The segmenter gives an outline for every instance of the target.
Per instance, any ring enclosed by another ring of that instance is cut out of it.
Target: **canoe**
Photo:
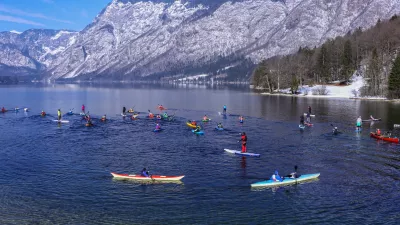
[[[67,120],[53,120],[53,122],[64,123],[69,123],[69,121]]]
[[[260,157],[260,154],[254,153],[243,153],[240,151],[227,149],[223,149],[227,152],[230,153],[237,155],[244,156],[259,157]]]
[[[216,127],[215,129],[221,131],[225,129],[223,128]]]
[[[204,132],[200,130],[201,131],[195,132],[195,130],[193,130],[191,131],[195,134],[202,135],[204,134]]]
[[[127,179],[145,181],[177,181],[181,180],[184,176],[185,175],[177,176],[169,176],[155,175],[151,175],[151,179],[150,177],[146,177],[139,175],[122,174],[112,173],[111,171],[112,176],[115,178]]]
[[[191,128],[196,128],[196,125],[194,125],[188,122],[186,122],[186,125]]]
[[[277,186],[288,185],[306,181],[318,178],[320,175],[320,173],[315,173],[317,174],[309,174],[301,175],[297,178],[296,179],[292,178],[283,178],[285,179],[281,182],[277,181],[269,180],[258,182],[251,184],[251,187],[273,187]]]
[[[378,135],[375,133],[371,132],[370,135],[372,137],[376,139],[381,140],[388,142],[395,143],[399,143],[399,138],[394,137],[394,138],[383,136],[385,135]]]
[[[208,122],[212,120],[209,118],[205,120],[203,118],[202,122]]]
[[[315,115],[311,114],[310,117],[315,117]],[[308,113],[304,113],[305,117],[307,114]]]

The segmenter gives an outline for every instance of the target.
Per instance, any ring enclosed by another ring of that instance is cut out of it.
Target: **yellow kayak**
[[[191,128],[196,128],[196,125],[194,125],[188,122],[186,122],[186,125]]]

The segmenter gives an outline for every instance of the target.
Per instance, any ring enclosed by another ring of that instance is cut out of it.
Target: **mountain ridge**
[[[328,39],[343,35],[359,27],[368,28],[375,24],[378,19],[386,19],[400,12],[400,6],[396,1],[372,0],[367,2],[360,0],[342,0],[338,1],[322,0],[295,0],[291,1],[273,0],[245,0],[231,1],[189,0],[185,1],[157,0],[148,1],[126,0],[113,0],[88,26],[78,33],[71,34],[57,49],[54,45],[47,50],[46,60],[37,57],[38,53],[31,57],[42,65],[35,69],[50,79],[94,79],[98,78],[111,79],[141,79],[157,74],[161,77],[182,75],[189,72],[216,74],[219,68],[211,71],[210,66],[222,61],[219,69],[232,65],[242,65],[249,60],[255,64],[266,58],[293,53],[301,47],[309,47],[318,46]],[[249,79],[250,73],[245,73],[242,79]],[[0,57],[4,51],[0,45]],[[30,68],[34,68],[30,63],[25,64]],[[46,51],[41,49],[40,53],[45,55]],[[15,65],[24,64],[19,60]],[[10,61],[7,66],[13,65]]]

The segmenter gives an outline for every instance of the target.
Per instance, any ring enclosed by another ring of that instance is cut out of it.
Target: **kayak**
[[[150,177],[145,177],[140,175],[136,175],[124,174],[111,173],[114,178],[118,178],[135,180],[146,181],[177,181],[181,180],[184,176],[185,175],[177,176],[169,176],[155,175],[151,175],[151,179]]]
[[[393,137],[395,138],[388,137],[381,135],[379,135],[375,133],[371,132],[370,135],[370,136],[379,140],[382,140],[388,142],[395,143],[399,143],[399,138]]]
[[[71,111],[67,112],[67,115],[73,115],[73,113],[74,112]]]
[[[269,180],[258,182],[251,184],[251,187],[271,187],[285,185],[293,184],[310,180],[318,178],[320,175],[320,173],[315,173],[317,174],[309,174],[301,175],[297,178],[284,178],[284,180],[280,182],[278,181]]]
[[[221,131],[225,129],[223,128],[216,127],[215,129]]]
[[[311,114],[310,117],[314,117],[316,116]],[[308,113],[304,113],[305,117],[307,114]]]
[[[204,134],[204,132],[200,130],[201,131],[195,132],[195,130],[193,130],[191,131],[195,134],[202,135]]]
[[[153,132],[160,132],[164,129],[161,128],[159,129],[154,129]]]
[[[381,121],[381,118],[377,119],[374,119],[362,120],[362,122],[370,122]]]
[[[208,122],[212,120],[208,118],[209,119],[204,120],[203,118],[202,122]]]
[[[260,154],[254,153],[243,153],[240,151],[227,149],[223,149],[227,152],[230,153],[237,155],[244,156],[259,157],[260,157]]]
[[[186,125],[191,128],[196,128],[196,125],[194,125],[188,122],[186,122]]]
[[[301,129],[305,129],[305,126],[304,126],[300,124],[299,125],[300,130]]]
[[[69,121],[67,120],[53,120],[53,122],[64,123],[69,123]]]

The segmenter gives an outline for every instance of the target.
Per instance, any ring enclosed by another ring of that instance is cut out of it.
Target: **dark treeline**
[[[350,78],[355,72],[366,79],[367,85],[361,89],[361,96],[387,96],[391,98],[396,98],[400,97],[389,90],[400,90],[400,79],[388,79],[392,71],[392,76],[397,75],[393,73],[392,68],[400,46],[400,18],[396,15],[387,21],[378,20],[375,26],[366,30],[359,28],[352,32],[348,32],[345,36],[330,39],[319,47],[309,48],[308,47],[300,48],[295,54],[284,56],[278,56],[262,61],[253,72],[253,84],[256,86],[266,88],[271,92],[285,88],[291,88],[293,92],[297,90],[299,85],[307,84],[311,85],[320,84],[327,84],[335,81],[348,82]]]

